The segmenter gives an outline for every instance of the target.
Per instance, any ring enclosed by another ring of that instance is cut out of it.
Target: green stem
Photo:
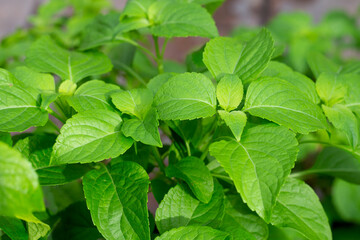
[[[121,64],[120,65],[123,69],[126,72],[131,75],[136,79],[142,84],[145,86],[147,85],[147,84],[143,78],[132,69],[124,64],[119,63]]]
[[[149,50],[138,43],[129,39],[121,37],[116,37],[117,40],[123,41],[128,43],[138,48],[144,52],[148,54],[149,54],[155,61],[157,57]]]
[[[156,57],[155,61],[156,61],[158,66],[158,70],[159,74],[163,73],[164,71],[163,58],[163,54],[161,54],[159,47],[158,37],[157,36],[153,36],[154,43],[155,47]]]
[[[48,121],[51,127],[59,133],[60,133],[60,129],[55,123],[50,120]]]
[[[48,112],[53,116],[63,123],[64,125],[66,121],[66,119],[65,119],[58,114],[53,110],[50,108],[48,108]]]
[[[307,169],[309,170],[305,170],[303,171],[297,172],[290,174],[290,177],[299,178],[310,174],[317,173],[315,172],[317,171],[313,170]]]
[[[191,148],[189,143],[190,142],[186,140],[185,143],[188,155],[189,156],[191,156]]]
[[[166,168],[162,160],[159,152],[157,148],[156,147],[152,147],[152,148],[154,155],[155,158],[161,171],[165,173],[165,168]]]
[[[230,183],[232,183],[232,179],[231,178],[220,174],[212,173],[211,173],[213,177],[221,179]]]

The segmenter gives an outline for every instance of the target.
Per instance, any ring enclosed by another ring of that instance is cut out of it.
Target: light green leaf
[[[179,178],[183,180],[187,183],[191,190],[194,194],[201,202],[208,203],[211,199],[213,194],[214,188],[214,183],[213,178],[209,170],[205,165],[203,161],[196,157],[189,156],[174,164],[170,164],[166,169],[166,175],[169,177],[174,177]]]
[[[54,77],[49,74],[40,73],[33,70],[25,66],[21,66],[17,67],[12,71],[13,75],[25,85],[28,86],[33,87],[40,90],[41,91],[48,91],[52,92],[55,91],[55,84]]]
[[[318,78],[321,74],[326,72],[331,73],[336,73],[339,71],[340,67],[336,64],[320,53],[318,52],[310,52],[307,57],[307,61],[309,66],[313,73],[316,78]]]
[[[219,229],[223,231],[232,233],[233,239],[236,240],[249,239],[264,240],[268,239],[268,235],[269,233],[267,224],[255,213],[251,211],[239,196],[230,195],[226,197],[225,202],[225,214],[224,219]],[[247,238],[243,237],[247,235]]]
[[[143,120],[135,119],[129,119],[125,121],[121,129],[126,137],[132,137],[135,141],[139,141],[145,144],[152,145],[158,147],[162,147],[162,143],[160,137],[158,129],[159,124],[158,119],[158,115],[155,109],[151,108],[145,116]]]
[[[84,163],[95,162],[110,158],[116,157],[125,152],[129,148],[130,148],[133,142],[131,139],[124,137],[119,128],[122,121],[121,117],[117,113],[105,110],[97,109],[99,110],[91,110],[79,113],[70,118],[61,129],[60,133],[53,148],[53,153],[50,165],[58,165],[68,163]]]
[[[155,239],[156,240],[184,240],[182,239],[191,240],[200,240],[204,239],[209,240],[230,240],[232,239],[229,234],[206,226],[185,226],[187,227],[182,227],[173,229],[163,234]]]
[[[277,77],[289,82],[290,83],[297,87],[303,94],[308,96],[314,103],[319,103],[319,98],[316,91],[315,87],[315,83],[309,78],[302,74],[294,71],[291,68],[284,64],[279,62],[274,61],[270,61],[268,66],[264,71],[261,76]]]
[[[177,185],[169,190],[160,204],[156,212],[156,218],[155,216],[156,225],[160,233],[162,233],[178,227],[184,226],[195,225],[210,226],[215,228],[220,225],[224,214],[224,196],[222,188],[219,183],[215,182],[213,195],[209,203],[203,203],[201,202],[191,195],[190,189],[186,186]]]
[[[167,82],[170,78],[176,75],[176,73],[162,73],[151,79],[150,80],[147,85],[147,89],[148,87],[153,93],[155,95],[162,85]]]
[[[216,108],[216,99],[215,88],[210,79],[203,75],[198,73],[185,73],[174,76],[161,86],[154,98],[154,102],[158,111],[160,119],[165,120],[183,120],[209,117],[215,114]]]
[[[110,105],[109,96],[115,91],[121,90],[117,85],[109,84],[99,80],[92,80],[85,83],[78,88],[75,92],[73,96],[68,99],[69,104],[78,112],[94,109],[100,109],[113,110],[113,107]]]
[[[68,79],[74,82],[77,82],[88,76],[97,75],[109,72],[113,66],[108,58],[108,57],[101,53],[95,52],[82,53],[78,52],[70,52],[60,47],[48,36],[44,36],[34,43],[26,54],[26,65],[35,70],[41,72],[49,72],[58,75],[63,81]]]
[[[112,99],[113,102],[118,109],[123,113],[134,115],[140,119],[144,119],[147,113],[151,108],[153,100],[153,96],[152,92],[148,89],[142,88],[138,88],[140,89],[133,89],[126,91],[118,92],[111,95]]]
[[[42,193],[37,176],[29,161],[25,158],[17,151],[11,148],[4,143],[0,142],[0,197],[1,195],[0,204],[0,215],[4,216],[15,217],[27,220],[34,218],[32,213],[35,211],[43,211],[45,210]]]
[[[15,218],[7,217],[0,216],[0,228],[10,239],[15,240],[28,240],[29,238],[28,234],[21,220]]]
[[[243,86],[241,80],[235,75],[224,75],[226,76],[222,77],[216,88],[216,93],[219,104],[223,109],[229,112],[230,111],[236,109],[241,102],[241,101],[243,97]]]
[[[344,78],[347,86],[347,93],[344,98],[345,100],[346,106],[350,108],[352,110],[358,113],[359,116],[360,114],[360,93],[359,95],[360,90],[360,86],[359,75],[357,74],[346,74]]]
[[[39,107],[40,104],[37,100],[38,92],[30,87],[24,89],[17,86],[10,86],[2,85],[0,88],[0,131],[11,132],[20,132],[25,130],[33,126],[41,126],[45,125],[48,120],[48,113],[44,110]]]
[[[111,162],[110,168],[100,163],[99,168],[88,173],[83,179],[84,191],[88,208],[90,209],[91,215],[94,223],[105,238],[109,240],[127,239],[150,240],[149,222],[148,218],[147,201],[147,194],[150,181],[146,171],[139,165],[133,162],[124,161]]]
[[[270,77],[266,77],[250,84],[248,89],[245,103],[244,110],[255,116],[261,117],[285,126],[297,132],[305,134],[321,129],[326,128],[327,124],[325,117],[319,107],[293,85],[286,81],[278,78]]]
[[[224,121],[228,127],[229,127],[232,132],[234,136],[237,141],[240,141],[242,133],[247,121],[247,117],[245,113],[241,111],[236,111],[228,112],[221,110],[218,111],[218,112],[220,116]]]
[[[178,1],[170,1],[165,0],[161,1],[157,1],[150,6],[148,10],[148,16],[149,20],[152,24],[150,30],[153,35],[167,38],[178,37],[183,37],[194,36],[212,38],[218,36],[218,31],[214,22],[210,14],[203,8],[197,4],[189,3],[182,3]]]
[[[360,134],[358,121],[356,117],[351,110],[349,110],[346,106],[338,104],[332,107],[328,107],[324,105],[322,107],[326,116],[336,129],[340,130],[340,131],[345,133],[347,139],[349,144],[354,148],[358,145],[359,139],[359,132]]]
[[[332,197],[335,208],[341,217],[343,219],[346,221],[360,223],[360,208],[359,204],[360,200],[360,186],[342,181],[344,180],[336,179],[333,186]]]
[[[339,103],[343,102],[347,91],[346,82],[346,75],[339,74],[335,73],[325,72],[321,74],[320,75],[316,82],[316,89],[318,94],[320,98],[326,105],[331,106],[337,103]]]
[[[294,134],[284,127],[278,126],[274,124],[261,125],[247,129],[243,134],[240,143],[234,140],[226,141],[224,140],[210,144],[210,154],[215,157],[228,174],[233,181],[237,190],[250,209],[257,212],[267,223],[269,220],[278,195],[282,186],[294,165],[298,151],[296,138]]]
[[[305,172],[312,173],[317,173],[324,174],[336,177],[355,184],[360,184],[360,157],[351,152],[339,148],[333,147],[325,147],[322,151],[317,158],[312,168]]]
[[[259,75],[266,67],[272,56],[274,49],[273,44],[273,40],[269,32],[265,29],[263,29],[253,38],[243,46],[234,39],[224,38],[219,38],[209,41],[205,48],[203,61],[209,70],[215,78],[227,73],[232,74],[236,74],[243,82],[246,85]]]
[[[18,80],[8,71],[4,69],[0,68],[0,86],[4,85],[8,86],[12,86],[15,82],[15,84],[18,83]]]
[[[124,18],[125,16],[132,17],[146,18],[147,16],[147,12],[150,6],[156,0],[128,0],[126,4],[123,11],[122,12],[121,18]]]
[[[28,225],[29,240],[37,240],[43,237],[46,237],[48,232],[50,231],[50,226],[44,223],[39,220],[35,219],[36,220],[32,222],[28,222],[27,227]]]
[[[318,197],[311,187],[299,180],[289,177],[283,186],[277,199],[277,202],[274,208],[272,217],[271,218],[271,223],[278,227],[289,227],[295,229],[309,239],[314,240],[323,240],[332,239],[331,232],[327,217]]]

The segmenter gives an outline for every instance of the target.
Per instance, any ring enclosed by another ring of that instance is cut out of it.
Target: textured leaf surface
[[[0,68],[0,86],[4,85],[8,86],[13,84],[17,82],[17,79],[8,71],[4,69]]]
[[[63,80],[69,80],[76,82],[88,76],[103,74],[110,71],[112,67],[110,60],[102,53],[89,53],[71,52],[59,47],[49,36],[44,36],[35,42],[31,47],[27,53],[26,64],[30,67],[40,72],[49,72],[58,75]]]
[[[175,240],[180,240],[184,239],[189,240],[200,240],[204,239],[209,240],[231,240],[231,238],[229,234],[218,230],[216,230],[210,227],[202,226],[185,226],[187,227],[182,227],[170,230],[171,231],[166,232],[160,236],[155,239],[158,240],[166,240],[170,239]]]
[[[121,90],[118,86],[112,84],[108,84],[102,81],[98,80],[92,80],[87,82],[79,87],[71,98],[68,99],[69,104],[78,112],[94,109],[102,109],[113,110],[109,100],[109,95],[114,91]]]
[[[29,238],[28,234],[21,220],[15,218],[7,217],[0,216],[0,228],[6,235],[10,237],[10,239],[17,240],[28,240]]]
[[[166,175],[169,177],[174,177],[179,178],[183,180],[187,183],[194,194],[201,202],[208,203],[211,199],[213,194],[214,188],[214,182],[211,174],[209,170],[205,165],[203,161],[196,157],[190,157],[185,158],[178,162],[174,164],[169,165],[166,169]]]
[[[240,141],[241,136],[247,121],[247,117],[245,113],[241,111],[236,111],[228,112],[221,110],[218,111],[220,116],[224,121],[228,127],[229,127],[232,132],[234,136],[237,141]]]
[[[317,52],[313,52],[313,53],[308,54],[307,59],[309,66],[312,71],[314,75],[314,76],[318,78],[322,73],[326,72],[330,72],[334,73],[338,72],[339,68],[340,67],[321,54]]]
[[[55,91],[55,84],[54,77],[49,74],[39,73],[25,66],[20,66],[15,68],[12,72],[17,79],[27,86],[33,87],[38,89],[42,91]]]
[[[17,151],[11,148],[4,143],[0,142],[0,197],[0,215],[4,216],[15,217],[27,220],[33,218],[32,212],[37,211],[43,211],[45,210],[42,193],[37,176],[29,161],[25,158]]]
[[[347,90],[345,83],[346,80],[345,75],[327,72],[323,72],[318,78],[316,82],[316,89],[319,96],[323,102],[327,105],[331,106],[337,103],[340,103],[344,101],[344,98],[346,94]]]
[[[152,90],[153,94],[155,95],[162,85],[166,82],[172,77],[176,75],[175,73],[163,73],[158,75],[153,78],[148,82],[147,87],[148,88],[151,90]]]
[[[243,97],[243,86],[241,80],[235,75],[225,75],[220,81],[216,89],[216,93],[219,104],[224,110],[229,111],[236,109],[241,102],[241,101]]]
[[[148,89],[142,88],[138,88],[140,89],[132,89],[128,91],[124,91],[116,93],[115,93],[111,96],[113,102],[118,109],[123,113],[125,113],[133,115],[139,118],[139,119],[143,119],[148,111],[149,111],[152,105],[153,100],[153,96],[152,92]]]
[[[151,108],[147,113],[143,120],[137,119],[133,119],[125,120],[124,124],[123,124],[121,129],[125,136],[132,137],[135,141],[139,141],[145,144],[151,145],[159,147],[162,147],[162,144],[158,128],[159,124],[158,115],[155,108]]]
[[[360,184],[360,157],[346,150],[334,147],[328,147],[323,149],[323,151],[319,155],[315,163],[309,172],[324,174],[336,177],[355,184]]]
[[[215,228],[219,226],[222,220],[224,213],[224,196],[222,188],[220,184],[216,182],[214,186],[214,192],[210,202],[206,203],[201,202],[191,195],[191,191],[185,186],[178,185],[170,189],[160,204],[156,212],[156,218],[155,216],[156,225],[160,233],[162,233],[178,227],[192,225],[201,225],[215,227]]]
[[[141,166],[133,162],[125,161],[117,161],[111,163],[110,167],[101,164],[99,169],[91,171],[85,176],[83,181],[85,194],[87,205],[90,210],[92,218],[94,223],[105,238],[110,240],[125,239],[133,239],[146,240],[150,238],[147,203],[147,193],[150,181],[146,172]]]
[[[271,220],[272,224],[279,227],[289,227],[297,230],[309,239],[320,240],[332,239],[331,232],[327,217],[317,196],[310,186],[299,180],[291,178],[288,178],[281,190],[276,203]]]
[[[214,21],[209,13],[203,8],[197,4],[189,3],[182,3],[178,1],[157,1],[149,7],[148,16],[153,25],[150,29],[152,34],[156,36],[171,38],[174,37],[182,37],[195,36],[212,38],[218,36],[218,32]]]
[[[337,129],[343,132],[344,132],[349,144],[354,148],[358,145],[359,141],[359,135],[360,133],[358,120],[351,110],[349,110],[346,106],[338,104],[332,107],[328,107],[324,105],[322,107],[326,116],[329,120],[334,126]]]
[[[304,75],[294,71],[291,68],[284,64],[279,62],[274,61],[270,61],[267,67],[262,74],[262,76],[277,77],[289,82],[290,83],[295,86],[305,95],[309,97],[314,103],[318,103],[319,102],[319,98],[316,91],[315,84],[312,80]]]
[[[10,86],[2,85],[0,88],[0,131],[11,132],[20,132],[25,130],[33,126],[41,126],[45,125],[48,120],[48,113],[44,110],[39,107],[40,104],[37,100],[38,93],[33,89],[30,88],[24,89],[17,86]]]
[[[248,89],[244,110],[255,116],[261,117],[285,126],[297,132],[305,134],[317,130],[326,128],[327,124],[325,117],[320,108],[294,86],[285,80],[271,77],[265,77],[251,84]]]
[[[216,106],[216,99],[215,88],[210,80],[202,74],[196,73],[185,73],[174,76],[164,84],[160,88],[155,96],[154,102],[158,111],[160,119],[165,120],[181,120],[210,117],[215,114]]]
[[[120,117],[117,113],[105,110],[89,110],[75,115],[70,119],[66,123],[62,128],[54,146],[51,165],[56,165],[68,163],[86,163],[100,161],[109,158],[118,156],[130,148],[133,142],[132,140],[123,136],[119,129],[119,126],[122,121]]]
[[[286,178],[289,174],[294,165],[298,150],[295,135],[284,127],[278,126],[274,124],[261,125],[247,129],[243,134],[240,142],[224,140],[210,144],[210,154],[215,157],[228,174],[233,181],[244,202],[246,202],[250,209],[254,210],[266,221],[270,220],[272,209],[275,204],[277,196]]]

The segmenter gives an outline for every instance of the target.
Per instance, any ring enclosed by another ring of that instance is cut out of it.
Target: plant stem
[[[144,52],[148,54],[155,60],[156,60],[156,56],[149,50],[141,45],[135,41],[133,41],[129,39],[121,37],[116,37],[116,40],[120,40],[128,43],[138,48]]]
[[[53,116],[63,123],[64,125],[65,123],[67,121],[53,110],[50,108],[48,108],[48,112]]]
[[[153,36],[154,43],[155,47],[156,57],[155,61],[156,61],[158,66],[158,70],[159,74],[164,72],[163,58],[163,54],[160,52],[158,38],[157,36]]]
[[[156,147],[152,147],[152,148],[154,155],[155,158],[161,171],[165,173],[165,168],[166,168],[164,164],[162,159],[161,158],[160,154],[157,148]]]
[[[143,78],[132,69],[124,64],[121,64],[120,62],[120,64],[124,71],[131,75],[136,79],[142,84],[145,86],[147,85],[147,84]]]
[[[231,178],[220,174],[212,173],[211,173],[213,177],[221,179],[227,182],[232,183],[232,182]]]
[[[190,141],[185,140],[186,149],[187,149],[188,156],[191,156],[191,148],[189,142]]]
[[[309,169],[308,170],[304,170],[304,171],[297,172],[290,174],[290,177],[294,177],[297,178],[301,177],[314,173],[315,173],[317,172]]]
[[[60,129],[55,123],[50,120],[48,121],[51,127],[59,133],[60,133]]]

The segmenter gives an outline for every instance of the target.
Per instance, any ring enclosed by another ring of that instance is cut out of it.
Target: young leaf
[[[91,171],[83,178],[84,191],[87,205],[90,210],[92,218],[94,223],[105,238],[110,240],[127,239],[150,240],[149,223],[147,205],[147,194],[150,181],[146,171],[139,165],[133,162],[124,161],[111,162],[110,168],[100,163],[99,168]]]
[[[0,152],[2,153],[0,156],[0,215],[4,216],[20,218],[26,220],[33,219],[33,211],[45,211],[42,193],[36,173],[27,159],[22,156],[19,152],[11,148],[4,143],[0,142]]]
[[[354,148],[358,145],[359,139],[359,133],[360,133],[358,121],[356,117],[351,110],[349,110],[346,106],[338,104],[332,107],[328,107],[324,105],[322,107],[326,116],[329,120],[335,127],[337,129],[345,133],[346,136],[349,144]]]
[[[145,144],[152,145],[158,147],[162,147],[162,143],[160,137],[158,129],[159,124],[158,119],[158,115],[155,108],[151,108],[145,116],[143,120],[135,119],[131,119],[125,120],[123,125],[121,129],[123,133],[126,137],[132,137],[135,141],[139,141]]]
[[[178,185],[170,189],[160,204],[156,212],[156,225],[160,233],[162,233],[181,226],[197,225],[210,226],[215,228],[219,226],[222,220],[224,213],[224,196],[222,188],[219,183],[215,182],[213,195],[211,199],[208,203],[203,203],[201,202],[191,195],[191,191],[185,186]]]
[[[346,150],[334,147],[328,147],[324,148],[317,158],[312,168],[307,171],[310,173],[317,173],[329,175],[335,177],[340,178],[351,183],[360,184],[360,156],[356,155],[353,153]]]
[[[128,91],[124,91],[115,93],[111,95],[112,99],[113,102],[118,109],[123,113],[134,115],[140,119],[144,119],[147,113],[151,108],[153,100],[153,96],[152,92],[148,89],[142,88],[138,88],[140,89],[132,89]]]
[[[243,134],[240,142],[224,140],[210,144],[210,154],[215,157],[228,174],[233,181],[244,202],[246,202],[250,209],[255,210],[267,223],[270,219],[272,209],[276,201],[276,198],[286,178],[289,174],[294,165],[298,150],[295,135],[284,127],[278,126],[274,124],[261,125],[247,129]]]
[[[243,86],[241,80],[235,75],[225,75],[224,78],[223,76],[217,86],[216,91],[217,98],[221,107],[228,112],[237,108],[239,104],[240,104],[243,97]]]
[[[341,218],[347,221],[352,222],[360,223],[360,208],[358,204],[360,200],[360,186],[354,184],[348,183],[339,179],[336,179],[333,185],[333,190],[332,194],[333,198],[332,197],[335,208],[341,217]]]
[[[73,96],[68,99],[69,104],[78,112],[94,109],[100,109],[113,110],[113,108],[110,104],[109,97],[113,92],[121,90],[118,86],[112,84],[108,84],[102,81],[98,80],[92,80],[85,83],[78,88],[75,92]]]
[[[323,72],[318,78],[316,82],[316,89],[318,94],[320,98],[326,105],[331,106],[337,103],[340,103],[344,101],[344,95],[345,97],[347,91],[346,82],[346,75],[338,74],[337,73]]]
[[[174,177],[179,178],[185,181],[188,185],[194,194],[201,202],[208,203],[211,199],[213,194],[214,188],[214,183],[213,178],[209,170],[205,165],[203,161],[196,157],[189,156],[185,158],[178,162],[174,164],[170,164],[166,169],[166,175],[169,177]]]
[[[29,236],[29,240],[37,240],[43,237],[46,237],[48,232],[50,231],[50,226],[36,219],[35,221],[27,223]]]
[[[122,121],[121,117],[117,113],[105,110],[98,109],[96,110],[91,110],[79,113],[70,118],[61,129],[60,133],[53,148],[53,152],[50,165],[59,165],[69,163],[87,163],[100,161],[109,158],[118,156],[130,148],[133,142],[131,139],[124,137],[119,128]]]
[[[30,87],[24,89],[17,86],[10,86],[2,85],[0,88],[0,115],[2,116],[0,119],[0,131],[9,132],[20,132],[25,130],[33,126],[41,126],[45,125],[48,120],[48,113],[44,110],[40,108],[37,100],[38,92]]]
[[[58,75],[63,81],[68,79],[74,82],[77,82],[88,76],[97,75],[109,72],[113,66],[108,58],[108,57],[101,53],[93,52],[89,53],[71,52],[60,47],[48,36],[44,36],[34,43],[26,54],[26,65],[35,70],[41,72],[49,72]]]
[[[215,78],[219,78],[219,75],[228,73],[231,74],[236,74],[242,80],[245,85],[249,83],[261,73],[266,67],[272,56],[274,49],[273,44],[273,40],[269,32],[265,29],[263,29],[253,38],[243,46],[235,40],[226,38],[220,38],[212,40],[206,45],[204,53],[204,63]]]
[[[288,178],[283,186],[277,199],[276,205],[274,207],[273,214],[270,222],[277,227],[288,227],[293,228],[309,239],[318,240],[328,240],[332,239],[331,232],[327,217],[315,192],[308,185],[301,181],[293,178]]]
[[[161,86],[154,98],[154,102],[159,114],[160,120],[181,120],[201,118],[209,117],[215,114],[216,108],[216,99],[215,88],[210,79],[203,75],[198,73],[185,73],[174,76]]]
[[[297,132],[305,134],[317,130],[326,128],[327,124],[326,120],[320,108],[294,86],[288,82],[281,79],[270,77],[266,77],[250,84],[247,93],[244,109],[252,115],[264,118],[285,126]]]
[[[328,72],[329,73],[336,73],[339,71],[340,67],[336,64],[318,52],[312,52],[308,54],[307,59],[308,64],[314,75],[317,79],[322,73]]]
[[[223,119],[227,126],[229,126],[229,127],[232,132],[234,136],[237,141],[241,141],[240,140],[242,133],[247,121],[247,117],[245,113],[241,111],[236,111],[228,112],[221,110],[218,111],[218,112],[221,118]]]
[[[304,75],[294,71],[291,68],[284,64],[279,62],[274,61],[270,61],[268,66],[264,71],[261,76],[276,77],[277,77],[289,82],[290,83],[298,88],[303,94],[308,96],[314,103],[319,103],[319,98],[316,91],[315,84],[312,80]]]
[[[155,239],[156,240],[169,240],[167,239],[176,240],[180,240],[184,239],[189,240],[198,240],[202,239],[211,240],[232,240],[231,236],[227,233],[205,226],[187,226],[185,227],[181,227],[173,229],[163,234]]]
[[[6,217],[0,216],[0,228],[10,239],[19,240],[28,240],[29,238],[29,236],[26,230],[22,221],[18,219],[10,217]]]
[[[49,74],[40,73],[33,70],[25,66],[21,66],[17,67],[12,71],[13,75],[25,85],[28,86],[33,87],[40,90],[41,91],[47,91],[54,92],[55,90],[55,84],[54,77]]]
[[[218,32],[214,21],[209,13],[203,8],[197,4],[189,3],[182,3],[178,1],[171,1],[164,0],[160,1],[157,1],[150,6],[148,10],[148,16],[149,20],[152,24],[150,30],[153,35],[167,38],[195,36],[211,38],[218,36]]]

